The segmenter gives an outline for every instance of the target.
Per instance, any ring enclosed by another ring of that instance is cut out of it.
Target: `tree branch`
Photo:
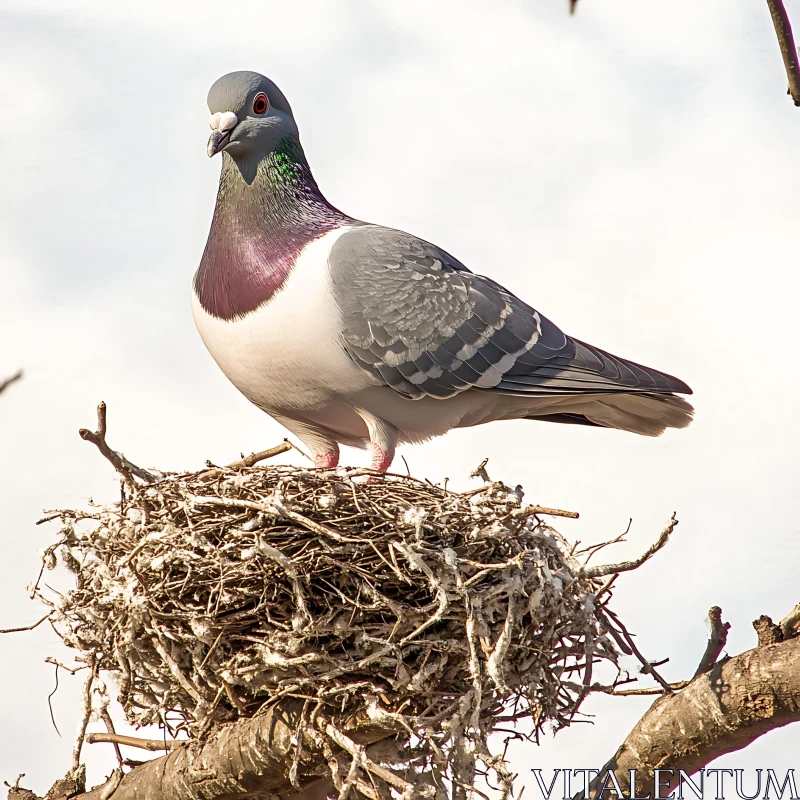
[[[744,748],[766,732],[800,720],[800,638],[787,641],[754,649],[714,666],[711,671],[698,676],[680,693],[662,696],[652,705],[590,786],[589,798],[598,798],[608,771],[613,770],[623,792],[630,793],[629,770],[636,769],[637,791],[643,795],[652,790],[655,769],[676,771],[669,790],[662,789],[661,796],[666,796],[677,785],[678,769],[690,775],[722,755]],[[612,796],[607,788],[604,797]]]
[[[788,92],[791,96],[796,106],[800,106],[800,64],[798,64],[798,55],[790,22],[782,0],[767,0],[778,40],[788,79]]]
[[[536,515],[542,515],[578,519],[580,513],[536,505],[531,505],[515,510],[511,515],[516,518],[521,518]]]
[[[585,576],[590,578],[599,577],[636,569],[648,560],[656,553],[665,546],[674,529],[679,524],[674,512],[665,524],[657,541],[641,556],[635,560],[591,567],[584,567],[580,572]]]
[[[38,621],[27,626],[4,629],[0,629],[0,634],[4,634],[11,633],[31,631],[47,620],[53,615],[53,610],[38,620]]]
[[[124,478],[130,484],[134,486],[133,475],[149,483],[157,481],[159,476],[135,465],[122,454],[110,448],[106,441],[107,423],[107,410],[105,402],[101,401],[97,408],[97,431],[91,431],[82,427],[79,431],[81,438],[94,444],[100,452]]]
[[[0,381],[0,394],[5,390],[11,385],[22,378],[23,374],[21,369],[14,374],[4,380]]]

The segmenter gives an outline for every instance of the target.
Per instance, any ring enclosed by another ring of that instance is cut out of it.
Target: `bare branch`
[[[800,106],[800,64],[798,64],[798,55],[790,22],[782,0],[767,0],[778,40],[788,79],[788,92],[791,96],[796,106]]]
[[[613,687],[607,687],[607,691],[605,688],[600,690],[615,696],[635,696],[658,695],[663,695],[665,690],[661,687],[634,688],[625,690],[614,690]],[[681,681],[669,684],[669,688],[673,691],[678,691],[686,687],[690,681]],[[592,690],[598,690],[594,686]]]
[[[261,461],[268,459],[280,454],[294,449],[294,447],[286,438],[282,443],[274,447],[256,453],[252,453],[248,456],[235,461],[228,465],[228,469],[235,469],[248,468],[253,466]]]
[[[248,457],[243,457],[227,465],[227,467],[215,467],[212,462],[206,462],[210,469],[202,473],[204,478],[209,478],[221,475],[227,470],[234,470],[251,467],[262,461],[273,457],[279,454],[295,449],[305,455],[286,438],[281,444],[263,451],[252,453]]]
[[[710,626],[710,634],[706,649],[695,673],[693,677],[696,677],[711,670],[716,663],[727,641],[727,635],[730,628],[730,623],[722,623],[722,612],[721,608],[717,606],[712,606],[708,613],[708,619]]]
[[[44,659],[45,664],[46,663],[52,664],[74,676],[79,671],[90,668],[88,664],[72,667],[67,666],[56,659],[49,656]]]
[[[603,610],[598,609],[598,615],[602,620],[607,631],[613,636],[624,652],[635,655],[642,665],[640,673],[651,675],[663,688],[664,692],[671,693],[672,689],[671,685],[656,671],[655,666],[665,663],[665,660],[657,663],[648,661],[638,648],[631,634],[621,622],[615,613],[606,606]],[[612,620],[616,624],[616,628],[612,624]]]
[[[106,706],[99,711],[99,716],[103,720],[109,735],[116,736],[115,726]],[[117,760],[120,767],[124,764],[124,760],[122,756],[118,742],[112,742]]]
[[[91,431],[82,427],[79,431],[81,438],[94,444],[100,452],[124,478],[131,485],[136,485],[132,477],[135,476],[149,483],[159,480],[159,476],[135,465],[122,454],[110,448],[106,441],[107,423],[107,410],[105,402],[101,401],[97,409],[97,431]]]
[[[568,511],[536,505],[527,506],[512,513],[512,516],[520,518],[535,515],[543,515],[570,518],[575,519],[579,518],[579,512]]]
[[[664,526],[657,541],[641,556],[635,560],[583,568],[581,574],[589,578],[600,577],[625,571],[633,570],[639,567],[665,546],[678,522],[674,513]]]
[[[78,734],[73,752],[73,759],[72,770],[75,771],[80,768],[80,756],[84,738],[84,734],[90,720],[92,709],[92,689],[95,676],[95,667],[93,661],[91,670],[86,680],[84,691],[84,714],[80,725]]]
[[[491,483],[490,478],[486,469],[488,462],[489,458],[484,458],[476,468],[470,473],[470,477],[476,478],[480,478],[486,483]]]
[[[21,369],[9,377],[1,381],[0,382],[0,393],[7,389],[10,385],[19,380],[23,377],[23,373]]]
[[[5,629],[0,629],[0,634],[12,633],[29,631],[34,629],[47,620],[51,617],[53,612],[51,611],[36,622],[28,626]]]

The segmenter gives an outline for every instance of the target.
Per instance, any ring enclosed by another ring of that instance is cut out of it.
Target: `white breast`
[[[281,290],[266,304],[240,319],[228,321],[212,317],[200,305],[196,293],[192,292],[192,307],[196,326],[207,348],[223,372],[242,393],[255,404],[267,411],[319,411],[338,397],[346,397],[372,384],[369,377],[354,365],[340,344],[341,318],[330,289],[328,277],[328,257],[333,244],[350,228],[341,228],[324,235],[305,247]]]

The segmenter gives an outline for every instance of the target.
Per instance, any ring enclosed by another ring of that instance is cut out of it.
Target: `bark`
[[[639,795],[653,793],[654,770],[673,769],[676,780],[679,768],[689,776],[722,755],[744,748],[766,732],[800,720],[800,639],[795,639],[759,647],[716,665],[708,672],[697,677],[679,693],[660,697],[645,714],[590,786],[590,798],[598,797],[609,770],[613,770],[624,793],[630,791],[629,770],[636,769],[636,790]],[[602,797],[614,797],[607,788]],[[662,787],[661,797],[669,793]],[[678,781],[673,780],[670,791]]]

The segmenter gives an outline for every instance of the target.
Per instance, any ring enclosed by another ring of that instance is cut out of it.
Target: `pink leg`
[[[270,413],[276,420],[299,438],[312,458],[316,468],[325,469],[333,469],[338,465],[339,457],[339,448],[337,442],[329,435],[321,429],[315,428],[311,424],[275,413]]]
[[[314,464],[316,468],[325,469],[333,469],[338,465],[339,457],[339,451],[328,451],[326,452],[313,454]]]
[[[371,468],[377,472],[384,473],[388,470],[393,460],[397,438],[397,430],[388,422],[362,409],[356,409],[366,424],[369,434],[372,455]]]
[[[378,472],[385,473],[392,463],[394,454],[394,447],[388,453],[379,445],[373,442],[371,446],[372,454],[371,468]]]

